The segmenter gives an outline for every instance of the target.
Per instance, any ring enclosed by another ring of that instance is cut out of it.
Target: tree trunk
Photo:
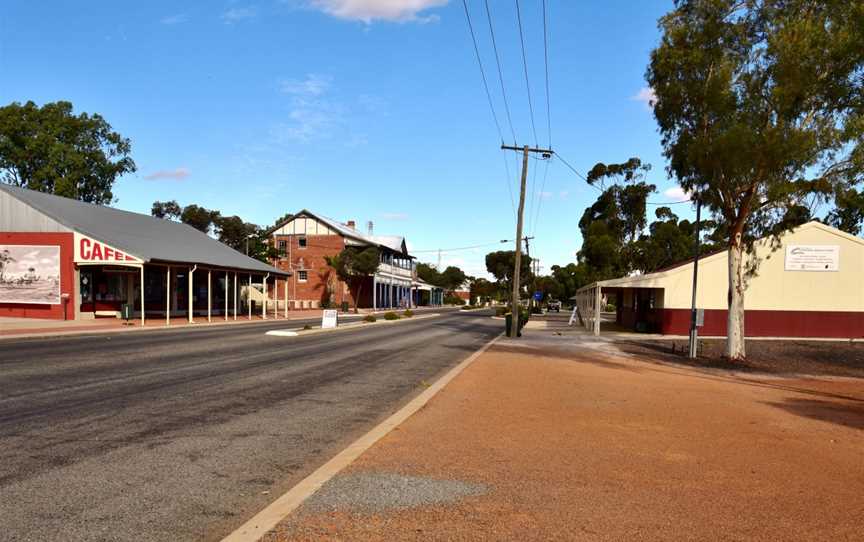
[[[362,278],[358,283],[356,292],[357,292],[355,300],[354,298],[355,304],[355,314],[359,314],[359,302],[361,295],[360,295],[362,288]]]
[[[742,361],[745,357],[745,325],[744,294],[745,290],[744,273],[743,245],[740,233],[736,234],[729,247],[728,256],[728,305],[727,326],[726,357],[733,361]]]

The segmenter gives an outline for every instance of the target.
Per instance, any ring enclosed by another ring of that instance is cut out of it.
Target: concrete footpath
[[[529,329],[519,341],[500,339],[420,410],[332,479],[263,539],[271,541],[303,540],[861,540],[864,505],[864,379],[762,376],[679,366],[621,353],[613,344],[576,331]]]

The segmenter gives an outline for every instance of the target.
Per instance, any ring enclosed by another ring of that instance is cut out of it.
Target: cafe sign
[[[74,249],[74,262],[79,263],[126,265],[143,263],[144,262],[140,259],[112,246],[76,232],[74,238],[75,238]]]
[[[794,271],[829,272],[839,271],[839,265],[840,247],[837,245],[790,245],[786,247],[785,260],[785,271]]]

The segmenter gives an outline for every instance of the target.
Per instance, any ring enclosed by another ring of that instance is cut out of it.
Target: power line
[[[547,38],[548,34],[547,27],[547,11],[546,0],[542,0],[543,18],[543,31],[544,53],[545,81],[546,95],[547,117],[548,144],[549,148],[552,148],[551,115],[550,95],[549,74],[548,49],[548,42]]]
[[[462,0],[467,22],[471,36],[476,58],[481,75],[485,92],[487,99],[499,137],[503,144],[504,140],[503,133],[493,103],[485,74],[477,41],[466,0]],[[516,215],[515,203],[511,183],[511,179],[509,167],[506,156],[504,156],[505,174],[506,174],[505,181],[511,203],[511,207],[514,214],[514,220]]]
[[[469,246],[449,248],[428,249],[424,250],[415,250],[409,251],[413,254],[429,253],[446,252],[452,252],[480,248],[507,243],[511,242],[511,240],[500,240],[500,241],[481,244]]]
[[[505,110],[512,137],[515,145],[516,138],[515,131],[513,127],[512,119],[506,94],[501,65],[500,58],[497,47],[488,0],[485,0],[485,6],[492,44],[496,60],[497,68]]]
[[[530,114],[533,133],[535,140],[535,146],[539,146],[534,116],[533,101],[532,101],[529,78],[528,72],[524,38],[519,0],[515,0],[519,33],[521,46],[524,72]]]
[[[463,0],[463,5],[469,30],[471,35],[476,58],[481,75],[486,96],[500,139],[504,142],[503,133],[494,108],[490,93],[477,42],[466,0]]]
[[[589,182],[587,178],[577,170],[562,157],[558,151],[553,155],[562,161],[569,169],[589,185],[589,186],[602,193],[604,190]],[[646,205],[654,205],[661,206],[682,204],[692,202],[691,198],[686,200],[666,202],[650,202],[646,201]]]

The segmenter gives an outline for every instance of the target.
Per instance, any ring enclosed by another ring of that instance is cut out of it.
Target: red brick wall
[[[56,245],[60,247],[60,264],[61,294],[69,294],[69,300],[67,304],[67,319],[74,319],[75,315],[73,246],[74,242],[72,233],[0,233],[0,244],[15,245],[43,245],[47,246]],[[0,303],[0,316],[54,319],[63,319],[63,305],[33,304]]]
[[[337,235],[277,235],[273,237],[274,246],[278,247],[278,240],[284,240],[288,242],[284,256],[274,261],[273,266],[286,271],[292,270],[295,274],[288,281],[289,300],[316,301],[320,304],[326,295],[328,280],[332,287],[332,300],[337,306],[346,300],[352,308],[356,292],[351,292],[326,263],[325,256],[336,256],[344,247],[344,239]],[[371,305],[371,295],[370,286],[364,284],[362,293],[361,307]],[[307,279],[305,283],[299,280],[299,270],[307,270]],[[306,239],[307,245],[304,249],[298,245],[301,237]],[[280,283],[279,290],[279,299],[284,299],[284,292]]]

